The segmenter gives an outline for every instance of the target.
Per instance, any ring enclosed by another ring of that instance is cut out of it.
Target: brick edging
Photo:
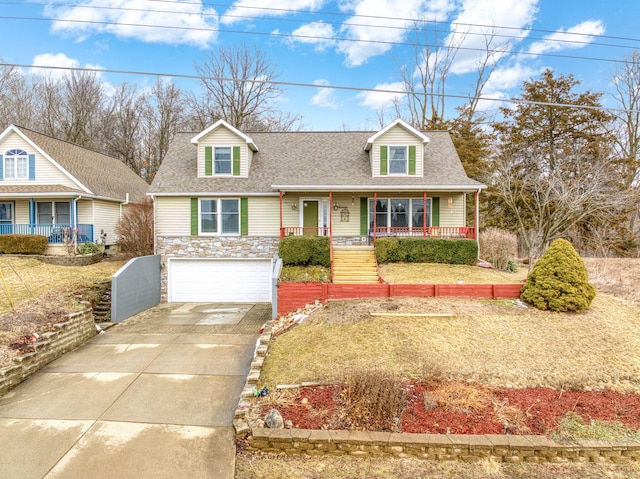
[[[254,398],[262,367],[273,337],[272,333],[273,321],[268,321],[263,327],[257,342],[251,367],[234,416],[233,425],[238,438],[249,437],[246,450],[311,456],[324,455],[349,455],[357,457],[413,457],[429,460],[455,460],[465,462],[475,462],[484,459],[491,459],[497,462],[561,463],[572,462],[600,462],[623,463],[640,460],[640,440],[616,441],[577,440],[560,443],[541,435],[473,435],[451,434],[426,434],[333,430],[251,428],[247,419],[247,411]]]
[[[54,324],[54,331],[43,333],[38,341],[33,344],[35,351],[13,358],[13,364],[0,369],[0,396],[4,394],[36,372],[64,354],[83,344],[97,333],[92,308],[68,314],[65,322]]]

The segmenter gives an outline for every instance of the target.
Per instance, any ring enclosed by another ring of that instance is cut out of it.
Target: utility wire
[[[555,42],[565,44],[587,45],[629,49],[634,49],[638,46],[595,42],[583,40],[571,40],[566,37],[581,36],[586,36],[590,38],[605,38],[606,36],[593,34],[570,32],[552,32],[562,35],[564,39],[543,37],[528,37],[524,38],[520,35],[508,35],[494,32],[508,27],[473,24],[451,23],[425,19],[419,20],[396,17],[384,17],[357,15],[351,15],[332,12],[323,12],[327,14],[346,16],[350,18],[359,17],[396,21],[406,23],[402,26],[386,25],[366,23],[349,23],[348,27],[360,27],[393,30],[400,30],[408,32],[419,32],[423,24],[441,24],[451,26],[457,25],[469,27],[486,28],[491,30],[484,32],[467,31],[455,32],[444,30],[434,30],[435,33],[457,34],[464,36],[488,36],[500,38],[535,41]],[[235,18],[251,20],[264,20],[281,22],[308,23],[308,19],[300,19],[251,15],[227,14],[210,13],[203,11],[152,10],[141,8],[94,5],[82,5],[66,3],[34,2],[27,3],[0,1],[0,5],[26,5],[60,7],[71,7],[75,9],[83,9],[117,11],[126,11],[150,13],[167,13],[177,15],[194,15],[217,18],[221,16],[228,18]],[[314,22],[327,25],[344,26],[341,22],[320,20]],[[263,10],[283,10],[289,13],[297,13],[293,10],[238,6],[233,8],[259,8]],[[517,31],[551,32],[547,30],[523,29]],[[628,41],[636,41],[640,43],[640,39],[624,39]],[[209,4],[216,6],[226,6],[221,4]],[[181,2],[181,4],[191,3],[193,2]],[[302,12],[314,14],[314,12]]]
[[[274,32],[245,31],[214,28],[188,27],[189,31],[198,31],[254,35],[287,38],[297,38],[338,42],[352,42],[389,45],[406,45],[430,48],[438,48],[515,55],[523,55],[537,57],[541,56],[566,59],[618,63],[626,63],[625,59],[615,59],[546,53],[541,53],[473,47],[450,46],[444,45],[417,44],[380,40],[370,40],[335,37],[327,37]],[[182,26],[162,25],[110,22],[102,21],[61,19],[41,17],[42,18],[9,16],[0,16],[0,19],[32,21],[45,21],[118,26],[153,28],[176,30],[186,30],[187,28]]]
[[[604,111],[619,113],[640,113],[640,110],[629,110],[621,108],[613,108],[601,106],[583,105],[525,100],[516,98],[502,99],[487,97],[481,97],[473,98],[469,96],[439,93],[417,93],[400,90],[330,85],[320,85],[305,83],[268,80],[232,78],[157,72],[109,69],[82,67],[71,67],[35,65],[7,63],[0,63],[0,67],[19,68],[33,68],[49,70],[77,71],[82,72],[153,76],[158,77],[203,80],[222,82],[232,82],[268,84],[280,86],[364,92],[396,94],[400,96],[411,95],[418,96],[461,99],[467,101],[474,99],[481,101],[527,105],[534,105]]]

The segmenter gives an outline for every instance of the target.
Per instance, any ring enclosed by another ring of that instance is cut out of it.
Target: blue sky
[[[640,35],[636,29],[640,8],[638,0],[613,0],[609,3],[592,0],[363,0],[244,0],[215,3],[211,0],[40,0],[17,2],[0,2],[0,27],[5,34],[0,45],[0,57],[5,63],[27,65],[85,67],[175,75],[173,81],[183,89],[198,89],[197,81],[177,77],[195,74],[194,63],[201,63],[212,49],[245,43],[262,47],[280,74],[280,81],[311,86],[285,86],[279,108],[303,116],[306,130],[377,129],[380,110],[391,116],[390,100],[397,95],[372,91],[376,89],[399,90],[399,67],[415,68],[406,30],[418,19],[436,20],[440,27],[439,46],[460,44],[446,84],[447,94],[467,96],[473,88],[475,64],[486,37],[482,35],[491,27],[504,54],[499,54],[497,66],[484,91],[484,96],[499,100],[518,95],[521,82],[535,77],[548,66],[559,74],[572,74],[582,82],[581,89],[611,92],[611,78],[625,56],[640,48]],[[155,83],[154,76],[102,73],[102,80],[111,85],[126,81],[146,86]],[[501,104],[498,100],[481,103],[489,112]],[[461,101],[451,97],[446,100],[448,110]],[[326,85],[354,88],[342,90],[322,89]],[[42,70],[25,68],[29,74],[42,74]],[[608,97],[603,103],[615,106]]]

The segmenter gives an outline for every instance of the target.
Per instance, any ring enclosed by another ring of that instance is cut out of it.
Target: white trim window
[[[28,155],[26,151],[17,149],[13,149],[6,152],[4,156],[4,164],[3,168],[4,174],[4,179],[28,179]]]
[[[393,146],[391,145],[388,147],[389,151],[389,175],[408,175],[408,148],[406,145],[400,146]]]
[[[232,169],[233,165],[232,158],[232,147],[227,146],[223,147],[214,147],[214,175],[232,175]]]
[[[199,233],[203,235],[240,235],[240,199],[218,199],[208,198],[199,200]]]
[[[423,198],[377,198],[376,217],[376,226],[387,228],[391,227],[400,228],[423,228],[425,219],[424,216],[424,202]],[[427,198],[427,208],[426,227],[431,226],[431,198]],[[369,198],[369,225],[370,231],[373,227],[373,199]]]

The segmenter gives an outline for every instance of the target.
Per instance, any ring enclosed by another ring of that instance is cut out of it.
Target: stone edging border
[[[15,357],[12,364],[0,369],[0,397],[33,374],[64,354],[75,349],[97,334],[92,308],[88,308],[79,312],[69,313],[65,322],[54,324],[54,331],[43,333],[37,342],[33,343],[34,351]]]
[[[429,460],[452,460],[471,462],[489,459],[499,462],[517,463],[522,462],[539,463],[596,462],[623,463],[640,460],[640,440],[614,441],[577,440],[559,443],[544,436],[532,435],[473,435],[451,434],[425,434],[332,430],[285,429],[251,428],[247,420],[247,409],[254,398],[262,367],[272,340],[273,321],[267,321],[263,327],[257,342],[251,367],[234,416],[233,425],[238,439],[249,437],[246,450],[276,453],[296,454],[312,456],[323,455],[350,455],[356,457],[375,457],[384,456],[400,458],[413,457]]]

